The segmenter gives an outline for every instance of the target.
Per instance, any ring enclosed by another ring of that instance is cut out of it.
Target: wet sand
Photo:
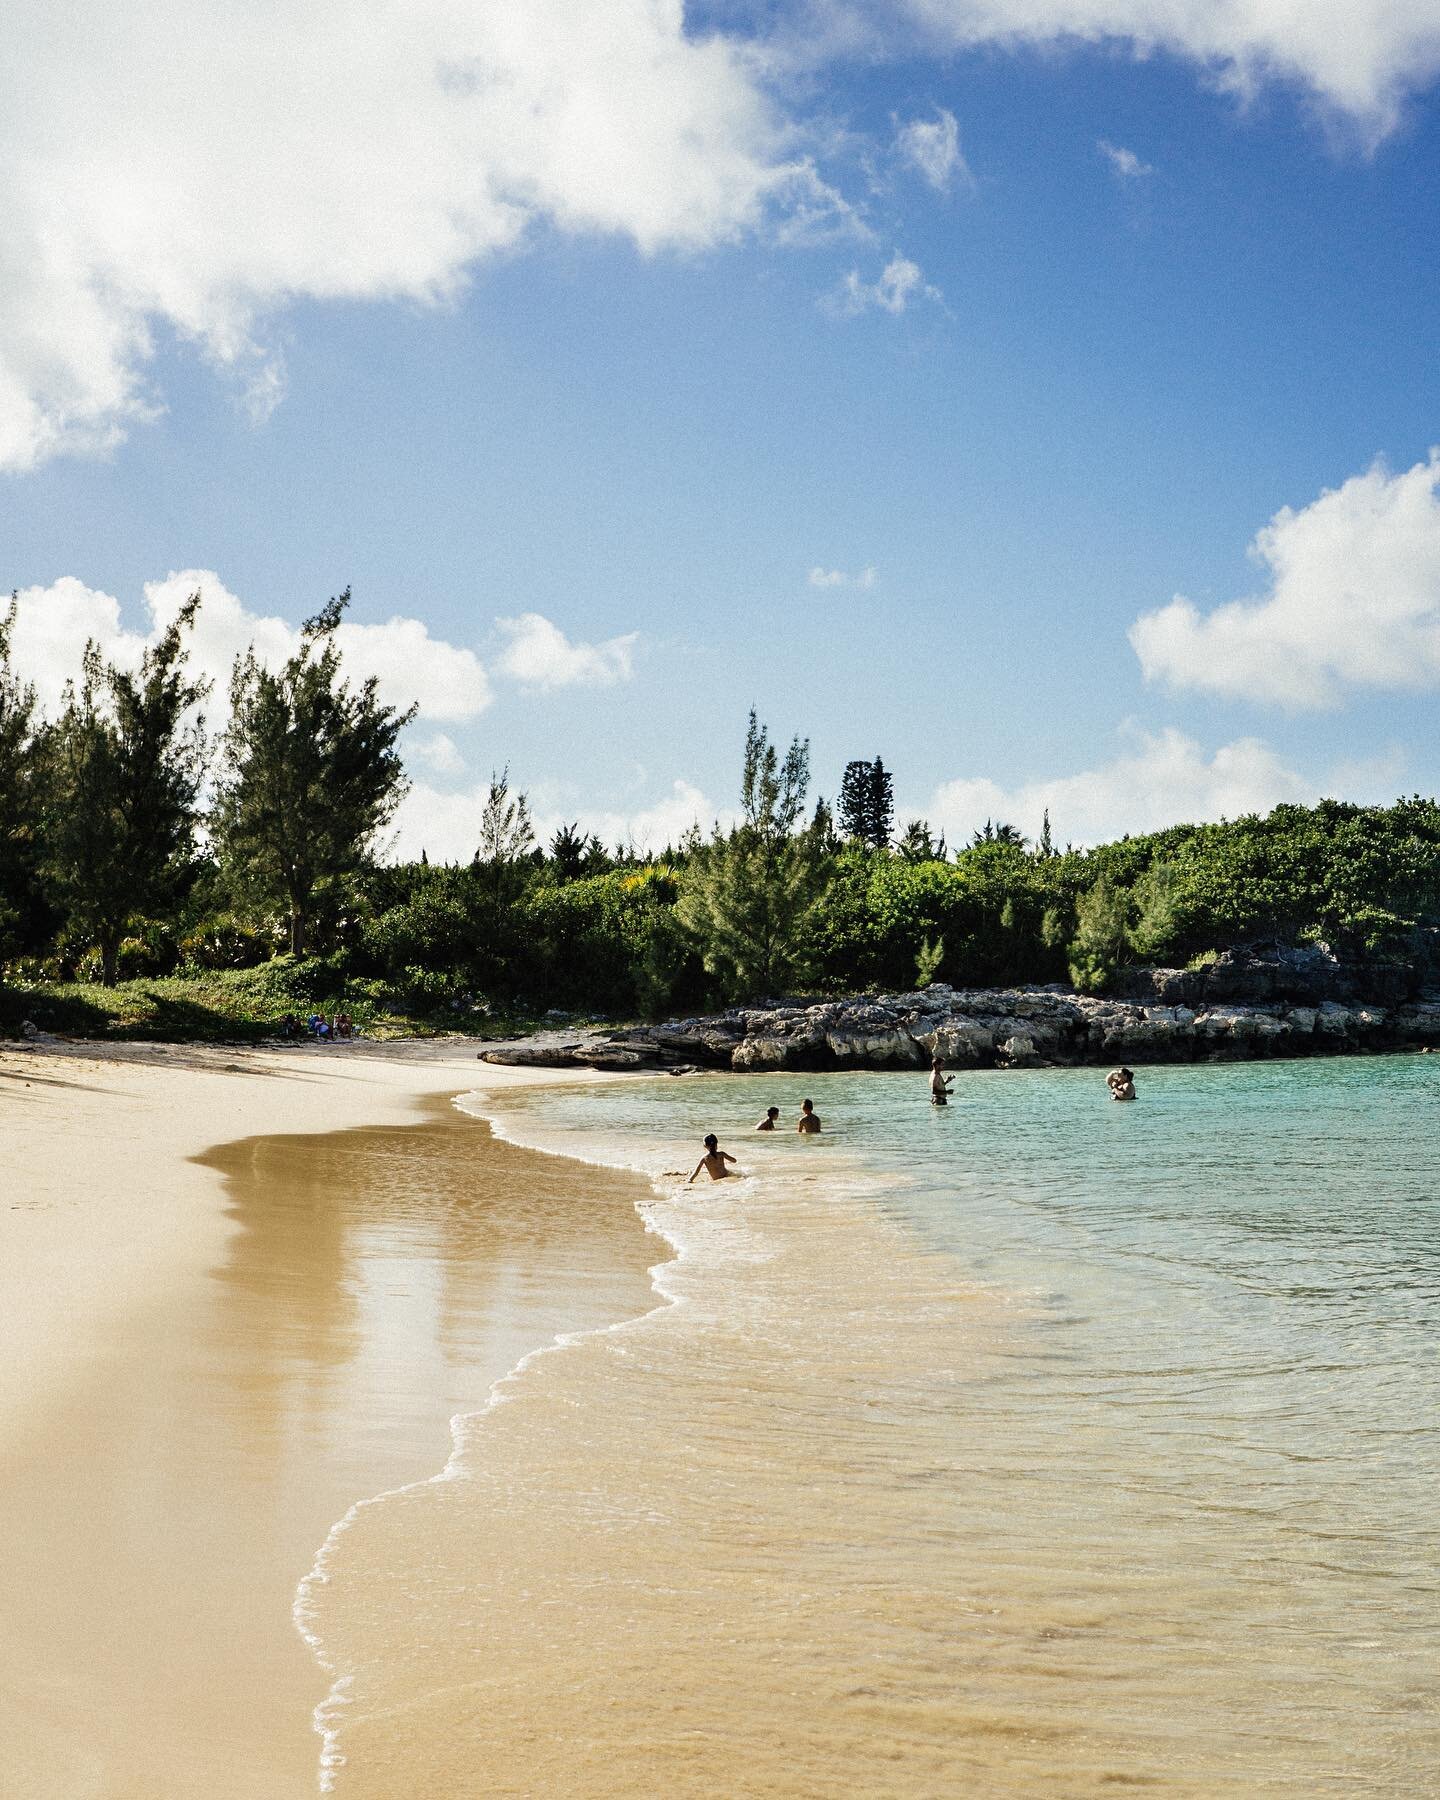
[[[15,1149],[42,1150],[48,1126],[68,1116],[72,1127],[8,1194],[13,1220],[49,1249],[41,1267],[72,1269],[68,1333],[55,1295],[14,1315],[29,1328],[0,1443],[0,1530],[8,1552],[0,1624],[0,1791],[33,1800],[278,1800],[315,1793],[319,1748],[311,1713],[330,1685],[291,1617],[296,1588],[330,1527],[355,1501],[435,1473],[450,1452],[450,1416],[482,1406],[492,1382],[555,1334],[635,1315],[654,1303],[646,1268],[665,1253],[637,1218],[638,1177],[572,1166],[492,1140],[487,1126],[432,1098],[420,1122],[240,1140],[187,1164],[159,1152],[183,1140],[174,1109],[198,1132],[256,1111],[246,1100],[205,1109],[203,1084],[162,1063],[25,1062],[20,1077],[51,1100],[48,1120],[5,1118]],[[390,1071],[273,1059],[250,1068],[249,1084],[286,1076],[360,1089],[330,1108],[413,1117],[415,1088],[458,1089],[459,1063]],[[150,1194],[134,1215],[150,1266],[143,1267],[106,1204],[113,1194],[122,1221],[135,1184]],[[46,1204],[61,1211],[60,1241],[36,1238]],[[113,1253],[117,1293],[89,1263]],[[284,1115],[278,1080],[261,1111]]]

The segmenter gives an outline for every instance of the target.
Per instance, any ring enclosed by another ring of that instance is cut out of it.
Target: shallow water
[[[331,1540],[302,1610],[342,1680],[328,1711],[329,1777],[340,1794],[1086,1795],[1134,1784],[1169,1795],[1421,1794],[1440,1785],[1435,1706],[1437,1382],[1432,1323],[1440,1290],[1440,1069],[1429,1058],[1144,1070],[1137,1106],[1114,1106],[1093,1070],[960,1076],[951,1108],[929,1108],[922,1076],[661,1078],[473,1102],[519,1142],[642,1168],[660,1185],[649,1218],[677,1246],[654,1313],[531,1359],[461,1431],[446,1475],[359,1509]],[[680,1189],[705,1129],[718,1129],[750,1178]],[[767,1102],[792,1115],[810,1093],[828,1127],[819,1140],[749,1134]]]

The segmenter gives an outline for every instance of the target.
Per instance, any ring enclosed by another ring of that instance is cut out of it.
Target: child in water
[[[1122,1067],[1108,1074],[1106,1080],[1112,1099],[1121,1102],[1135,1101],[1136,1097],[1133,1072],[1127,1067]]]
[[[693,1184],[702,1169],[708,1172],[712,1180],[720,1180],[728,1177],[730,1172],[726,1165],[735,1163],[737,1159],[719,1149],[717,1136],[712,1133],[705,1136],[704,1140],[705,1154],[692,1173],[687,1184]]]
[[[821,1122],[819,1116],[814,1111],[812,1101],[807,1098],[802,1101],[801,1115],[797,1123],[797,1132],[801,1134],[815,1134],[821,1132]]]
[[[771,1132],[777,1129],[777,1121],[780,1115],[779,1107],[772,1106],[767,1109],[766,1115],[756,1124],[755,1131]]]

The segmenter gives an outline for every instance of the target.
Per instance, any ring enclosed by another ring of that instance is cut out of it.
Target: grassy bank
[[[503,1016],[466,1009],[419,1010],[381,982],[341,978],[321,960],[297,964],[284,957],[262,967],[130,980],[110,988],[87,982],[0,983],[0,1037],[18,1037],[26,1021],[43,1031],[65,1036],[173,1041],[256,1041],[275,1036],[287,1015],[348,1013],[363,1037],[380,1040],[457,1033],[483,1040],[516,1035],[535,1029],[538,1021],[526,1016]]]

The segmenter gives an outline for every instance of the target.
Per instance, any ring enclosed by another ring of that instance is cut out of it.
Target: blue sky
[[[23,591],[20,655],[49,694],[89,632],[126,657],[198,570],[214,622],[196,654],[218,671],[251,628],[278,655],[297,621],[345,583],[354,586],[352,665],[421,698],[401,847],[464,855],[489,769],[507,764],[542,816],[657,840],[732,805],[746,711],[811,739],[817,789],[833,793],[848,757],[884,755],[903,807],[959,834],[998,811],[1032,830],[1046,804],[1063,841],[1335,792],[1366,800],[1440,786],[1432,696],[1440,678],[1440,521],[1435,351],[1438,8],[1318,5],[1302,29],[1278,7],[1178,9],[1153,0],[1055,0],[1022,9],[1036,41],[1016,46],[1006,4],[901,6],[860,43],[839,7],[811,7],[797,37],[716,12],[689,20],[638,0],[531,0],[498,36],[463,7],[418,0],[396,10],[417,63],[354,51],[358,123],[336,127],[333,94],[306,127],[262,54],[226,39],[226,77],[196,119],[155,128],[144,89],[24,140],[21,170],[0,184],[0,391],[0,580]],[[94,100],[76,53],[29,0],[16,21],[37,90],[7,111],[41,106],[47,78]],[[345,8],[297,9],[296,81],[345,24]],[[180,60],[214,61],[204,9],[188,10]],[[109,66],[146,54],[118,25]]]

